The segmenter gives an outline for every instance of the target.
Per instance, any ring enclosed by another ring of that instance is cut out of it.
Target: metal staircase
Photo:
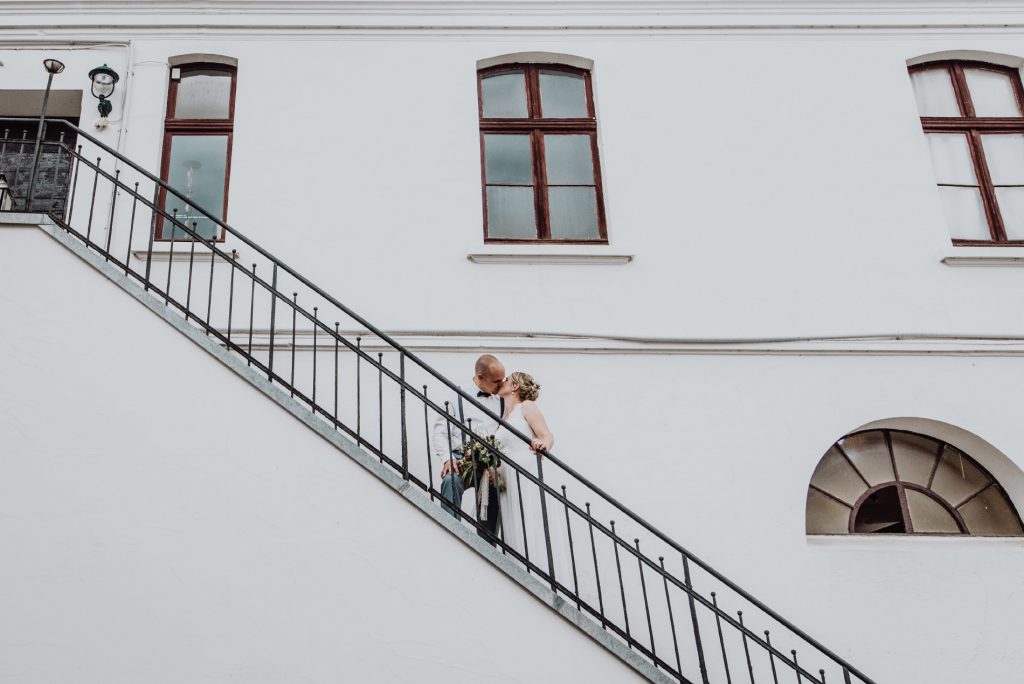
[[[539,510],[539,519],[527,522],[543,532],[543,544],[519,547],[486,534],[477,519],[460,511],[455,518],[441,509],[438,474],[441,464],[431,450],[431,428],[439,418],[453,434],[474,434],[471,422],[461,423],[452,407],[458,399],[488,410],[414,354],[279,259],[147,171],[65,120],[49,119],[43,140],[7,137],[34,121],[0,118],[0,171],[8,180],[11,196],[5,210],[48,215],[55,236],[301,419],[394,488],[650,680],[713,683],[874,683],[871,679],[653,526],[552,453],[538,454],[535,463],[521,464],[506,459],[525,497],[534,497],[540,507],[520,506],[520,512]],[[199,222],[220,227],[217,239],[204,238],[196,228]],[[29,186],[43,189],[36,198],[22,196]],[[155,240],[160,232],[174,236],[168,241]],[[507,425],[518,440],[529,438]]]

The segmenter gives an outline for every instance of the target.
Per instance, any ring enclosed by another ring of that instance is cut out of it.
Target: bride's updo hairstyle
[[[519,386],[518,395],[521,401],[527,401],[535,400],[539,397],[539,393],[541,386],[536,382],[532,376],[524,372],[513,372],[510,377],[513,383]]]

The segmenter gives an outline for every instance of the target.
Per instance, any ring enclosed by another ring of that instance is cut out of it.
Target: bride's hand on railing
[[[535,452],[540,451],[545,451],[550,448],[550,445],[544,440],[540,438],[535,438],[531,441],[530,446],[531,450]]]

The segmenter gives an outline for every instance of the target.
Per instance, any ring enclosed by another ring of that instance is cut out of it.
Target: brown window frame
[[[201,62],[192,62],[171,68],[180,70],[179,79],[170,79],[162,147],[161,179],[164,183],[168,183],[172,140],[175,135],[227,135],[227,148],[225,165],[224,196],[221,221],[227,222],[228,199],[230,180],[237,79],[237,67],[221,63]],[[172,115],[175,110],[178,88],[182,76],[192,71],[213,70],[231,74],[231,83],[228,119],[190,119],[174,118]],[[171,242],[174,230],[164,232],[165,224],[164,216],[159,216],[154,237],[156,241]],[[157,206],[164,208],[167,191],[161,187]],[[217,236],[210,240],[217,242],[223,242],[225,238],[225,230],[220,228]],[[173,241],[180,242],[192,240],[189,235],[173,237]]]
[[[477,72],[478,98],[478,115],[480,123],[481,170],[483,208],[484,242],[494,244],[608,244],[606,220],[603,197],[603,187],[597,139],[597,126],[590,70],[557,64],[537,63],[509,63],[482,69]],[[596,199],[599,237],[592,239],[560,239],[551,237],[548,209],[548,186],[543,141],[544,134],[584,134],[590,137]],[[487,192],[485,134],[513,134],[530,134],[533,163],[533,186],[535,190],[535,211],[537,234],[536,238],[491,238],[488,234]],[[587,118],[542,118],[539,78],[540,71],[560,71],[584,77],[586,92]],[[528,117],[524,118],[484,118],[483,113],[482,81],[486,76],[509,71],[523,71],[525,75]]]
[[[1007,236],[980,138],[984,134],[1024,134],[1024,85],[1021,81],[1020,73],[1016,68],[969,60],[944,60],[915,65],[908,68],[911,74],[922,71],[944,69],[950,74],[961,117],[920,117],[924,133],[962,133],[967,137],[973,163],[991,236],[990,240],[952,238],[953,245],[974,246],[1024,246],[1024,239],[1010,240]],[[1010,75],[1021,117],[977,117],[975,111],[964,72],[965,67],[982,69]]]
[[[818,485],[808,484],[808,494],[812,490],[850,510],[846,534],[895,534],[929,536],[989,536],[972,533],[959,509],[991,488],[1002,496],[1018,527],[1024,532],[1024,520],[1002,485],[982,464],[961,449],[937,437],[911,430],[895,428],[871,428],[852,432],[837,440],[832,446],[848,464],[864,484],[865,489],[853,505]],[[986,484],[958,502],[949,501],[931,488],[947,447],[953,450],[988,480]],[[884,440],[888,457],[895,479],[872,485],[850,457],[841,444],[845,439],[864,435],[881,435]],[[905,532],[867,533],[856,531],[856,522],[863,506],[872,494],[891,487],[897,490]],[[927,484],[923,485],[903,479],[900,474],[892,442],[892,434],[913,436],[930,442],[935,447],[935,459],[930,472]],[[906,495],[908,489],[922,493],[940,505],[954,520],[959,529],[957,533],[920,532],[915,530]],[[1024,533],[1017,535],[994,535],[1002,537],[1021,538]]]

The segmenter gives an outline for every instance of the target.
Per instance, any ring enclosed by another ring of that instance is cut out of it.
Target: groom
[[[433,426],[432,441],[434,455],[442,462],[440,492],[443,500],[442,507],[457,517],[456,509],[460,509],[465,488],[460,474],[460,462],[463,446],[469,442],[469,436],[448,421],[443,415],[439,415]],[[479,357],[475,364],[473,382],[460,388],[496,415],[503,416],[505,401],[496,394],[504,381],[506,372],[502,363],[494,355],[486,354]],[[448,409],[451,416],[463,425],[472,427],[473,432],[482,437],[493,435],[497,431],[498,423],[460,395],[454,394],[449,401]],[[480,524],[493,535],[497,534],[499,514],[499,498],[496,494],[489,497],[486,519],[482,521],[478,510],[477,517]]]

